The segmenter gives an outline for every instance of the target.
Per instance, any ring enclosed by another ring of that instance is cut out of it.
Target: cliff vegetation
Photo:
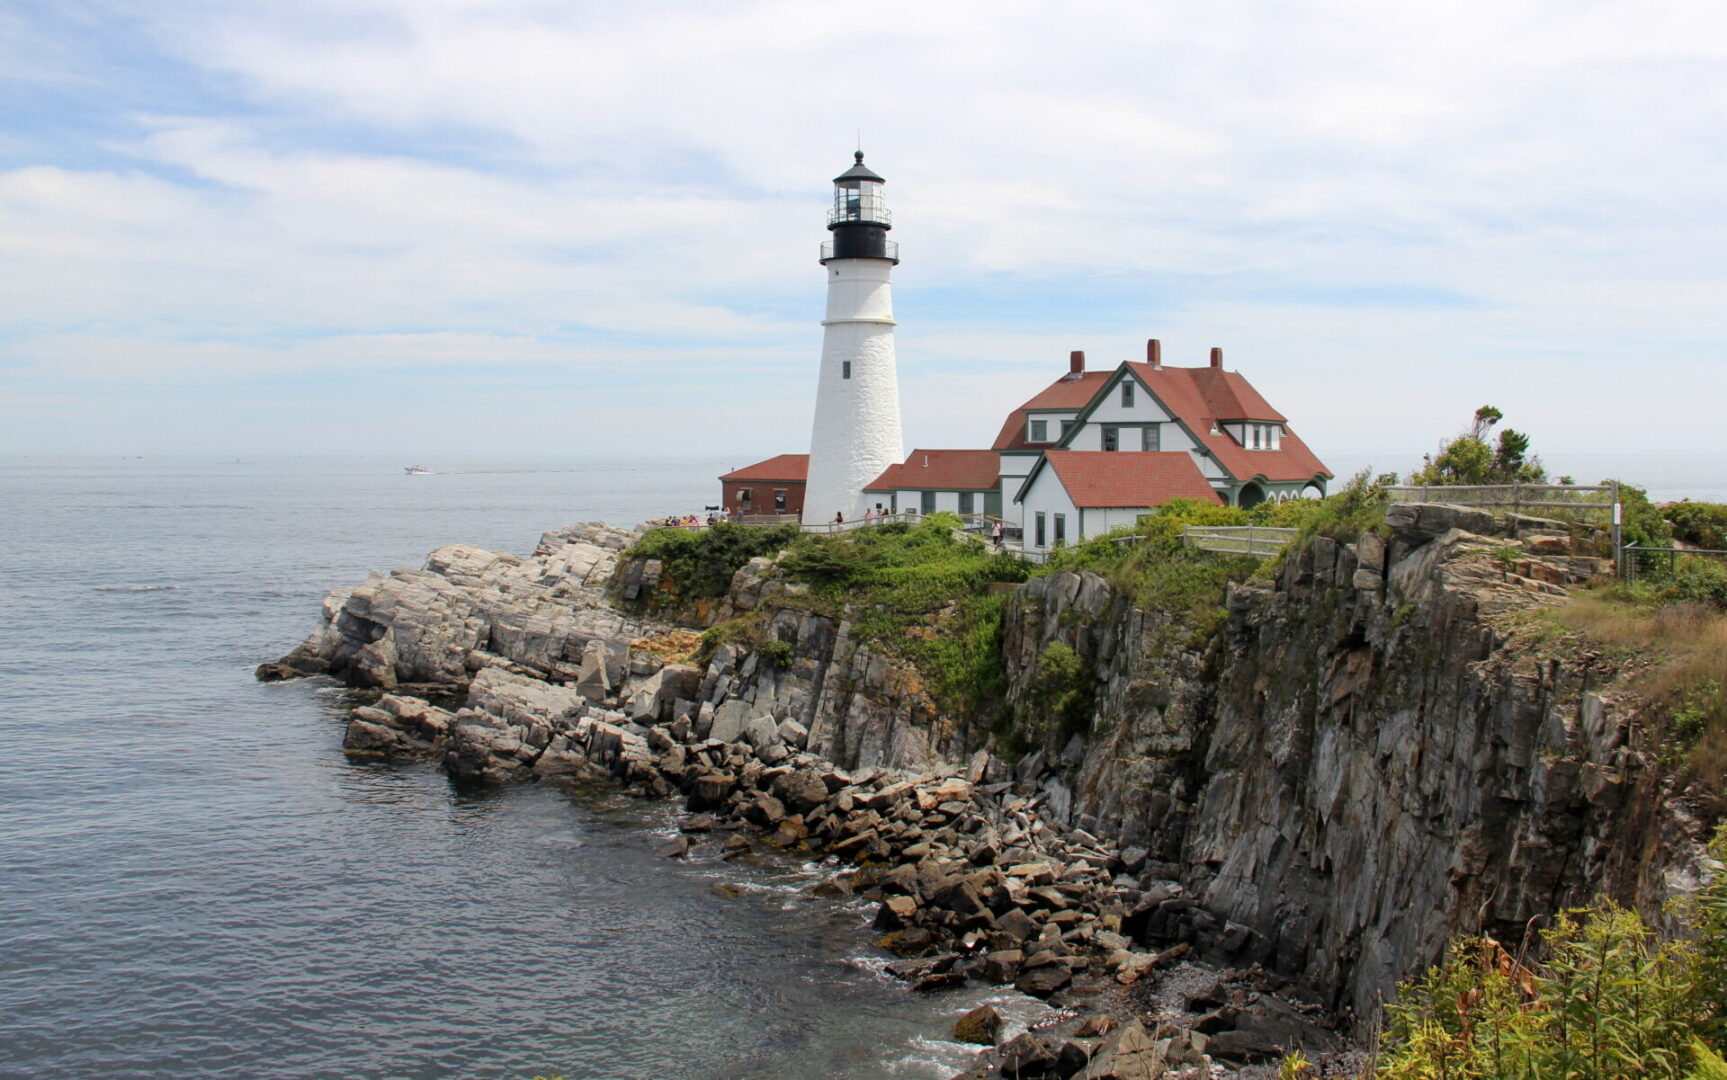
[[[1719,1080],[1727,1074],[1721,1055],[1727,1034],[1727,875],[1719,873],[1676,910],[1690,937],[1665,940],[1639,915],[1608,901],[1558,914],[1542,933],[1537,961],[1527,941],[1514,952],[1489,937],[1458,938],[1442,963],[1399,987],[1376,1076],[1382,1080],[1492,1077],[1507,1080],[1682,1080]],[[1727,858],[1727,832],[1719,832],[1710,852],[1718,862]]]

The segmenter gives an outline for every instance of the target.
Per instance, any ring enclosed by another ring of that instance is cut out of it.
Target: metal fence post
[[[1615,479],[1612,483],[1612,540],[1616,559],[1619,563],[1616,569],[1627,581],[1632,580],[1623,548],[1622,525],[1622,508],[1619,482]]]

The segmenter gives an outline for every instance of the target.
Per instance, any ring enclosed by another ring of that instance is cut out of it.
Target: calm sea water
[[[250,671],[287,651],[314,627],[321,595],[372,570],[419,565],[431,548],[458,540],[525,554],[545,528],[596,518],[621,523],[703,507],[732,460],[615,464],[433,460],[434,476],[404,477],[401,462],[318,458],[232,461],[0,459],[0,1077],[523,1078],[946,1077],[966,1054],[943,1039],[954,1016],[989,996],[987,990],[924,1000],[878,975],[860,912],[806,896],[814,870],[789,863],[666,862],[650,853],[672,810],[600,792],[574,796],[530,787],[460,793],[431,767],[351,763],[342,756],[343,696],[317,680],[262,686]],[[1646,483],[1655,497],[1727,500],[1724,461],[1634,459],[1552,463],[1586,478],[1618,474]],[[1002,999],[1019,1018],[1033,1015],[1025,999]],[[1370,462],[1333,461],[1341,476]]]
[[[48,460],[0,459],[0,1004],[0,1077],[520,1078],[941,1077],[958,1070],[966,1052],[942,1040],[955,1016],[987,994],[923,999],[878,974],[861,912],[803,894],[814,873],[793,863],[668,862],[650,853],[673,809],[602,792],[576,796],[531,787],[463,794],[431,767],[351,763],[341,754],[342,694],[316,681],[259,685],[251,668],[288,650],[314,627],[322,593],[374,570],[419,564],[433,547],[459,540],[526,554],[544,528],[593,518],[624,522],[705,505],[728,462],[698,461],[621,465],[429,461],[436,475],[406,478],[394,460]]]

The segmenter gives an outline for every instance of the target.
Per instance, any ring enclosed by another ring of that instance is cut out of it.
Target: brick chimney
[[[1070,357],[1070,374],[1077,375],[1082,374],[1085,369],[1085,355],[1083,351],[1077,350],[1071,352]]]
[[[1210,366],[1212,369],[1221,370],[1223,365],[1223,351],[1221,347],[1212,347],[1210,351]]]
[[[1147,343],[1147,362],[1153,370],[1161,370],[1162,366],[1161,349],[1161,342],[1157,339],[1149,339]]]

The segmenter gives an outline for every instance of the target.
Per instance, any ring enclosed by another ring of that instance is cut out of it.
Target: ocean
[[[321,680],[258,684],[252,668],[285,653],[316,626],[322,594],[378,570],[420,565],[429,550],[455,540],[526,554],[544,529],[583,520],[635,521],[706,504],[728,462],[580,463],[427,460],[432,476],[404,476],[401,462],[321,458],[246,460],[0,458],[0,996],[0,1076],[138,1078],[688,1078],[948,1077],[969,1057],[947,1038],[957,1014],[992,998],[1025,1021],[1038,1007],[997,990],[922,998],[882,973],[862,909],[809,895],[822,869],[782,858],[725,864],[710,854],[674,863],[651,850],[674,826],[674,807],[598,791],[573,794],[530,786],[459,792],[432,766],[349,762],[341,751],[346,695]]]
[[[947,1038],[954,1017],[989,999],[1022,1025],[1042,1008],[1015,994],[981,988],[927,999],[884,976],[862,909],[809,895],[824,868],[781,858],[725,864],[710,854],[675,863],[652,853],[674,826],[674,807],[604,791],[457,790],[432,766],[351,762],[340,751],[347,695],[320,679],[260,685],[251,670],[285,653],[316,626],[322,595],[374,571],[419,565],[430,550],[456,540],[526,554],[544,529],[591,519],[627,524],[712,503],[718,474],[745,461],[551,462],[448,457],[426,461],[432,475],[404,476],[404,461],[325,457],[224,460],[0,457],[0,985],[0,1077],[284,1078],[943,1078],[970,1056]],[[1652,497],[1727,500],[1727,462],[1686,458],[1549,462],[1586,482],[1616,473],[1649,486]],[[1334,460],[1336,471],[1409,467],[1409,461]]]

